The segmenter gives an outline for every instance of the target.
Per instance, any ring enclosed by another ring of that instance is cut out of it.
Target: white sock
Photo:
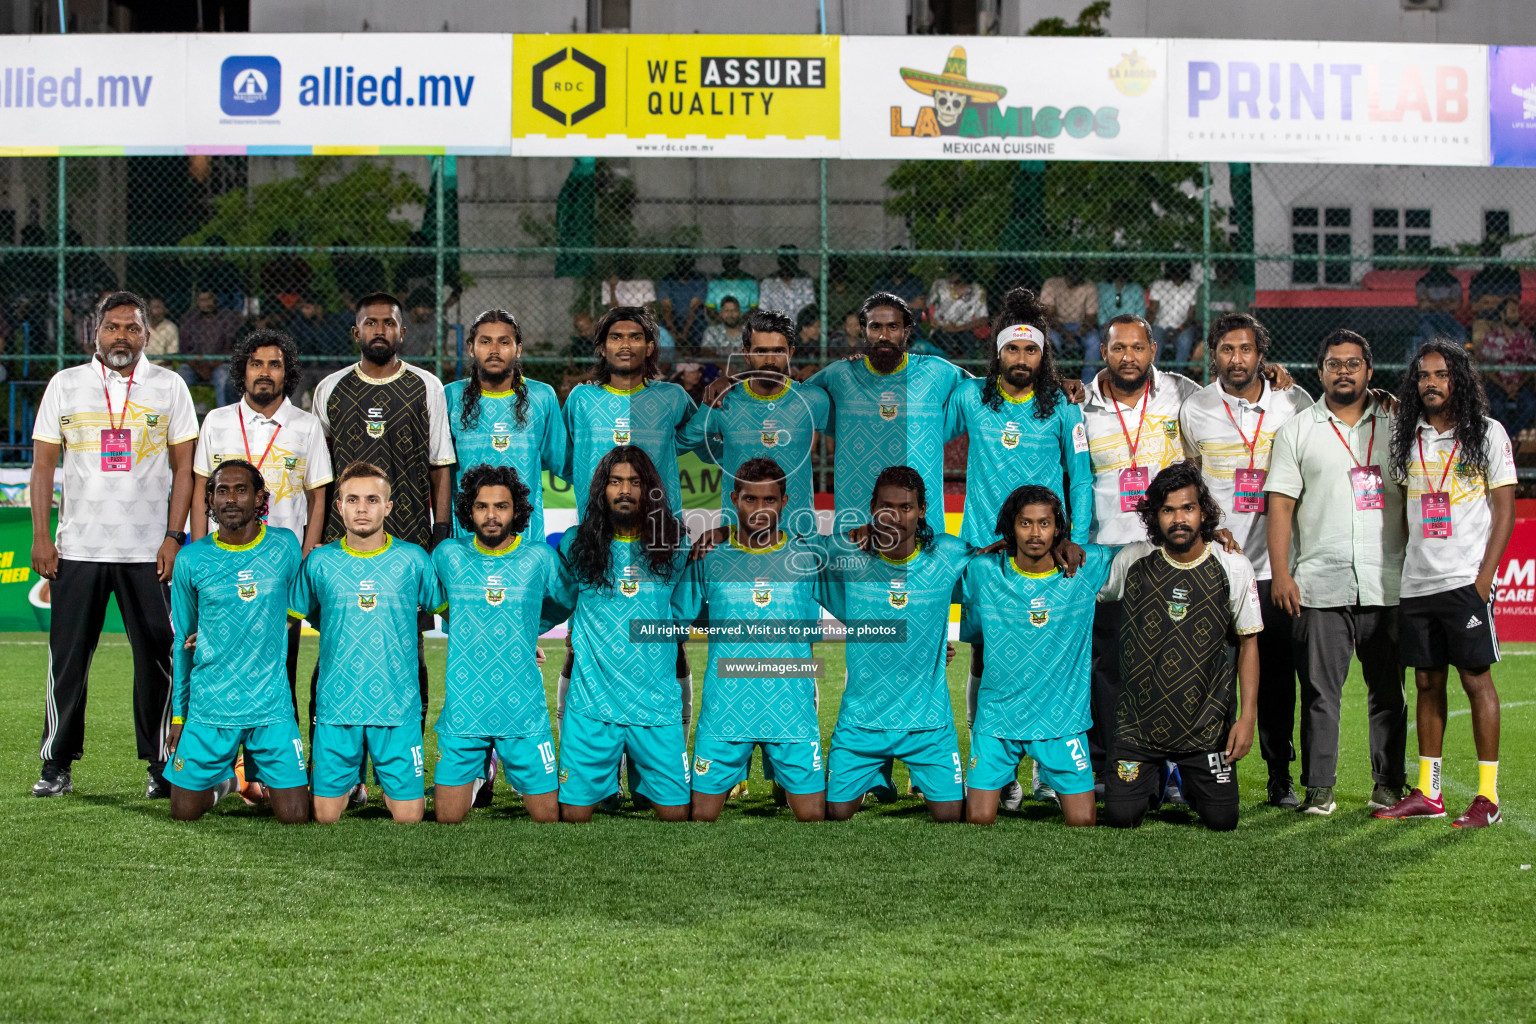
[[[685,730],[690,726],[693,702],[693,685],[691,671],[686,675],[677,677],[680,689],[681,703],[681,720]]]
[[[570,685],[570,676],[562,674],[558,677],[557,688],[557,722],[562,723],[564,718],[567,696]]]
[[[977,708],[979,686],[982,678],[970,673],[967,680],[966,690],[967,722],[968,726],[974,725]]]

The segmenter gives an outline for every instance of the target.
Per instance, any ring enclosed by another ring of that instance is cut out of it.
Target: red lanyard
[[[121,430],[125,424],[129,411],[129,400],[135,370],[130,372],[125,391],[124,411],[120,422],[114,424],[112,420],[113,412],[107,380],[107,371],[104,362],[102,366],[103,387],[109,419],[109,426],[116,430]]]
[[[1145,387],[1141,408],[1138,430],[1135,442],[1133,443],[1124,422],[1120,409],[1120,403],[1110,394],[1110,400],[1113,404],[1122,429],[1131,457],[1131,468],[1137,468],[1136,456],[1144,423],[1146,406],[1149,398],[1152,385],[1149,380]]]
[[[1453,445],[1452,450],[1443,470],[1436,492],[1444,492],[1444,486],[1450,470],[1455,461],[1456,456],[1459,449],[1459,439]],[[1422,434],[1417,437],[1417,442],[1422,466],[1425,474],[1426,482],[1430,479],[1430,469],[1426,459],[1422,442]]]
[[[1338,438],[1346,448],[1355,464],[1356,468],[1360,468],[1364,465],[1355,458],[1353,450],[1348,441],[1345,440],[1336,423],[1330,418],[1330,425]],[[1373,415],[1371,436],[1367,453],[1367,463],[1368,465],[1373,450],[1376,427],[1376,419]]]
[[[271,451],[276,438],[281,428],[280,424],[275,426],[272,436],[260,459],[254,462],[255,467],[260,470],[267,456]],[[251,462],[251,454],[248,442],[242,408],[238,415],[241,432],[247,458],[247,462]]]
[[[1250,454],[1249,470],[1254,468],[1255,454],[1255,448],[1259,439],[1266,410],[1261,409],[1260,415],[1252,441],[1245,436],[1232,414],[1230,405],[1223,398],[1222,403],[1229,418],[1243,443],[1247,448]]]

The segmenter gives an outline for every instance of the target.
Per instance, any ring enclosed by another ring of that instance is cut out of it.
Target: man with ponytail
[[[1093,517],[1093,477],[1081,409],[1066,399],[1048,338],[1052,328],[1047,311],[1029,289],[1016,288],[1008,292],[992,329],[992,351],[986,377],[962,380],[946,402],[946,436],[969,433],[965,509],[960,538],[974,549],[994,543],[998,513],[1008,496],[1022,485],[1037,485],[1064,499],[1069,494],[1070,543],[1086,546]],[[967,690],[968,720],[975,720],[977,690],[984,672],[984,649],[978,620],[968,605],[962,613],[960,640],[972,643],[972,658]],[[1015,806],[1021,797],[1015,781],[1003,796],[1004,804]],[[1069,540],[1065,531],[1055,539],[1057,553]]]
[[[452,491],[458,495],[460,477],[470,466],[510,466],[530,488],[531,513],[521,537],[528,541],[545,539],[541,470],[562,473],[569,443],[556,392],[549,384],[524,377],[520,364],[523,348],[522,329],[510,312],[500,308],[484,310],[469,327],[468,340],[472,361],[469,376],[445,386],[450,431],[458,458]],[[472,535],[459,519],[455,524],[455,536],[466,537]]]

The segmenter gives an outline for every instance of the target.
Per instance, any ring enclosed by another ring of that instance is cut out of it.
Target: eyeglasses
[[[1365,361],[1360,358],[1339,359],[1333,358],[1324,361],[1323,366],[1325,371],[1335,374],[1346,372],[1353,373],[1357,372],[1365,366]]]

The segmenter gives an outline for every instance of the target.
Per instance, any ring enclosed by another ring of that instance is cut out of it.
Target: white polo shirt
[[[1439,594],[1474,584],[1484,556],[1492,524],[1492,512],[1488,497],[1491,490],[1517,484],[1517,474],[1511,444],[1504,427],[1497,421],[1486,417],[1487,475],[1471,472],[1460,457],[1453,429],[1442,434],[1422,419],[1418,423],[1417,438],[1409,453],[1407,488],[1408,532],[1400,595],[1405,598]],[[1422,495],[1431,491],[1449,494],[1451,531],[1450,537],[1425,537]],[[1458,451],[1453,466],[1452,451]]]
[[[207,479],[223,460],[242,459],[259,466],[271,494],[268,525],[290,530],[302,543],[308,518],[307,491],[327,484],[334,478],[321,420],[285,399],[269,419],[250,406],[246,400],[210,411],[203,421],[192,466],[197,477]]]
[[[109,368],[97,358],[54,374],[46,387],[34,423],[33,440],[63,445],[63,496],[56,541],[61,559],[119,563],[153,563],[166,534],[172,474],[167,447],[197,439],[197,418],[187,386],[174,371],[153,364],[142,356],[125,375]],[[130,431],[131,457],[127,471],[104,471],[100,432],[118,427]]]
[[[1185,458],[1180,434],[1179,411],[1186,398],[1200,390],[1200,385],[1181,375],[1153,369],[1145,398],[1130,406],[1121,405],[1109,392],[1101,392],[1097,378],[1086,387],[1086,396],[1081,408],[1088,439],[1094,490],[1094,516],[1090,540],[1103,545],[1124,545],[1147,539],[1146,529],[1136,510],[1121,511],[1121,471],[1134,467],[1146,468],[1148,485],[1161,469]]]
[[[1257,580],[1271,579],[1267,542],[1267,518],[1264,512],[1234,510],[1237,471],[1253,468],[1267,473],[1274,436],[1280,426],[1314,403],[1310,395],[1297,385],[1283,391],[1273,390],[1267,380],[1262,380],[1263,392],[1255,403],[1227,394],[1218,380],[1201,389],[1185,401],[1180,412],[1180,430],[1185,453],[1191,459],[1199,457],[1205,484],[1225,515],[1220,526],[1231,531],[1251,563]]]

